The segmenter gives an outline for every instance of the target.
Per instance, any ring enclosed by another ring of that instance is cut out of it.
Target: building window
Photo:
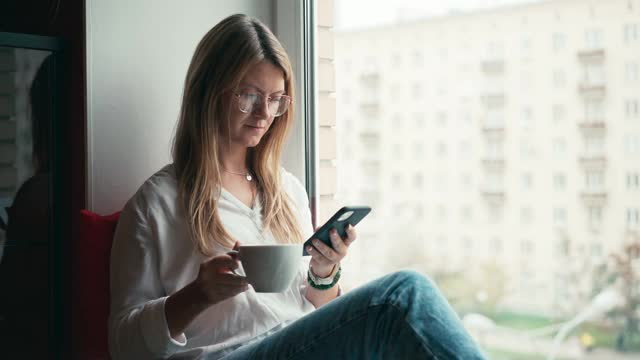
[[[566,175],[561,173],[557,173],[553,175],[553,185],[554,189],[558,191],[563,190],[566,188]]]
[[[597,121],[602,121],[604,118],[604,105],[602,100],[588,100],[585,104],[585,116],[586,120],[590,122]]]
[[[602,222],[602,207],[598,206],[589,206],[587,210],[588,212],[588,221],[591,228],[592,229],[598,229],[600,226]]]
[[[598,63],[592,64],[585,64],[584,69],[585,70],[584,75],[585,76],[584,80],[585,84],[590,85],[597,86],[603,84],[605,79],[604,66]]]
[[[471,221],[472,217],[472,212],[470,207],[466,206],[460,209],[459,217],[461,222],[464,223],[468,223]]]
[[[627,182],[627,189],[630,190],[636,190],[640,189],[640,174],[636,172],[637,173],[627,173],[627,178],[626,176]]]
[[[604,151],[604,137],[597,135],[593,135],[585,137],[585,155],[590,156],[601,156]]]
[[[467,173],[464,173],[460,175],[460,184],[465,188],[470,188],[472,184],[472,178],[471,174]]]
[[[628,208],[627,211],[627,227],[631,229],[636,229],[640,223],[640,210],[637,208]]]
[[[447,154],[447,144],[443,142],[441,142],[437,144],[436,153],[437,151],[438,156],[443,157],[445,157]]]
[[[565,110],[565,106],[561,104],[554,104],[552,108],[552,116],[553,120],[555,123],[559,123],[563,121],[564,120],[566,115]]]
[[[565,48],[566,39],[565,35],[561,33],[554,33],[552,43],[553,41],[553,50],[557,52]]]
[[[415,188],[422,188],[424,185],[424,178],[422,174],[416,173],[418,174],[414,174],[414,179],[413,183]]]
[[[628,134],[630,135],[626,135],[624,139],[624,143],[625,153],[630,156],[640,155],[640,136],[639,136],[635,134]]]
[[[490,206],[488,210],[488,221],[493,224],[495,224],[501,222],[502,218],[502,207],[498,206]]]
[[[585,41],[587,48],[592,49],[598,49],[603,47],[603,31],[600,29],[587,29],[585,32]]]
[[[520,220],[522,224],[531,224],[533,220],[533,211],[532,209],[527,207],[523,207],[520,211]]]
[[[423,159],[425,154],[424,153],[424,144],[421,142],[417,142],[413,144],[413,154],[415,159]]]
[[[525,190],[531,190],[533,187],[533,176],[531,173],[527,172],[521,175],[521,181],[522,189]]]
[[[635,42],[640,38],[639,33],[639,28],[638,24],[625,24],[623,29],[624,33],[624,42],[628,44]]]
[[[501,239],[497,237],[494,237],[491,241],[491,246],[490,250],[493,250],[494,253],[499,254],[502,252],[503,248]]]
[[[553,223],[556,225],[565,225],[567,221],[567,212],[565,208],[554,208],[553,213]]]
[[[632,62],[631,63],[627,63],[625,66],[625,80],[628,82],[633,83],[638,81],[639,79],[639,72],[638,63]]]
[[[533,118],[533,113],[531,107],[527,106],[522,109],[522,126],[525,128],[529,128],[532,126]]]
[[[625,105],[625,113],[627,118],[630,119],[635,119],[639,117],[640,113],[640,108],[639,101],[635,99],[633,100],[626,100]]]
[[[440,222],[445,222],[447,219],[447,210],[443,205],[439,205],[436,212],[437,220]]]
[[[554,138],[552,141],[552,149],[554,156],[560,157],[564,157],[567,153],[567,149],[566,140],[562,138]]]
[[[490,159],[501,159],[503,156],[503,145],[504,145],[503,141],[494,139],[489,139],[487,142],[487,158]]]
[[[562,69],[557,69],[553,71],[553,86],[556,88],[561,88],[565,86],[566,82],[566,78],[565,73]]]
[[[529,256],[534,254],[535,248],[533,242],[529,240],[521,240],[521,249],[522,253]]]
[[[604,187],[604,173],[601,171],[587,171],[585,174],[585,183],[587,190],[594,191],[601,191]]]

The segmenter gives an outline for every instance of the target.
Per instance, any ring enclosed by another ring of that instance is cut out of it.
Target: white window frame
[[[296,82],[296,92],[294,100],[296,110],[294,124],[285,147],[282,160],[285,167],[302,181],[309,197],[313,225],[316,226],[316,217],[319,199],[317,177],[319,170],[318,146],[316,137],[318,133],[318,114],[316,100],[318,96],[317,78],[316,41],[317,36],[316,23],[316,2],[311,0],[275,0],[274,19],[274,32],[287,51],[291,61]]]

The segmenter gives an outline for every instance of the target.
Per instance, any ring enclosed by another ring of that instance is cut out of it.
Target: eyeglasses
[[[266,99],[268,112],[270,116],[276,117],[286,113],[291,102],[291,98],[286,95],[268,96],[258,93],[245,92],[243,93],[234,93],[238,100],[239,110],[244,113],[250,113],[261,108],[263,104],[264,99]]]

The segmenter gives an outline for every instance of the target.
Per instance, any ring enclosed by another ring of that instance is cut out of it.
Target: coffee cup
[[[282,292],[289,288],[298,273],[300,267],[302,248],[302,244],[271,244],[267,245],[241,245],[238,250],[230,253],[236,253],[247,278],[248,283],[251,284],[256,292],[266,292],[271,293]]]

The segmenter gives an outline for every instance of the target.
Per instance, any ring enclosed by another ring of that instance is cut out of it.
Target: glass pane
[[[18,354],[24,358],[47,354],[48,348],[49,294],[49,196],[50,182],[49,155],[52,107],[52,84],[53,62],[50,52],[18,48],[0,47],[0,250],[0,330],[4,354]]]
[[[557,358],[575,358],[593,346],[604,359],[625,358],[620,351],[640,352],[640,282],[639,189],[633,177],[640,171],[640,129],[637,117],[625,116],[640,98],[640,85],[630,69],[639,61],[640,38],[630,35],[640,21],[640,1],[519,1],[515,0],[435,2],[424,1],[372,2],[352,0],[335,0],[334,21],[322,21],[318,31],[320,103],[319,225],[343,205],[370,205],[374,210],[358,227],[358,237],[343,264],[343,286],[348,290],[392,271],[408,268],[420,271],[435,280],[481,345],[496,359],[546,359],[554,350],[554,337],[558,337]],[[621,303],[634,304],[627,312]]]

